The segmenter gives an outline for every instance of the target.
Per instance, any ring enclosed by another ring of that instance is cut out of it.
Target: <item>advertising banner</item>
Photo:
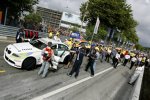
[[[80,39],[80,33],[76,32],[74,32],[70,34],[70,37],[73,38]]]
[[[96,25],[95,26],[94,30],[94,34],[97,34],[100,22],[99,18],[97,17]]]

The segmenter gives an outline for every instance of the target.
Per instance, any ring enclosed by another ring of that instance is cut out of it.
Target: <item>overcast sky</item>
[[[139,25],[137,27],[137,33],[140,39],[140,43],[145,46],[149,46],[150,48],[150,12],[149,14],[150,6],[150,0],[127,0],[127,3],[130,4],[131,4],[133,12],[134,17],[137,21]],[[81,3],[85,2],[86,1],[88,0],[38,0],[40,1],[39,4],[41,6],[47,8],[55,9],[61,11],[65,11],[72,12],[78,14],[79,14],[79,10]]]

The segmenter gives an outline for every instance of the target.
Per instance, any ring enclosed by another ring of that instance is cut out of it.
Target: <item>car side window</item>
[[[68,47],[62,44],[58,44],[58,50],[68,50]]]
[[[57,45],[53,45],[52,47],[51,45],[51,49],[57,49]]]

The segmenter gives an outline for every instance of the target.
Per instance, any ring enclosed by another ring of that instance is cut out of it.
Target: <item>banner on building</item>
[[[92,33],[97,34],[100,22],[99,18],[97,16],[97,20],[95,25],[94,32]]]

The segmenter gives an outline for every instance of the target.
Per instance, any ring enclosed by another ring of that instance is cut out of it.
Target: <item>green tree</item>
[[[137,50],[142,50],[140,51],[144,50],[143,46],[139,44],[136,44],[135,47]]]
[[[95,25],[95,23],[98,16],[101,22],[102,27],[103,25],[107,27],[106,29],[109,28],[117,30],[115,29],[117,29],[124,33],[124,35],[128,40],[128,36],[134,37],[135,35],[137,39],[133,40],[135,38],[131,38],[132,41],[136,42],[138,40],[135,31],[133,31],[137,25],[137,23],[133,18],[131,7],[130,5],[126,4],[125,0],[90,0],[87,2],[82,4],[80,9],[81,13],[81,20],[85,15],[85,21],[89,21],[89,24]],[[86,11],[86,6],[88,2],[88,6]]]
[[[33,11],[33,5],[34,5],[38,3],[38,0],[0,0],[0,8],[4,13],[7,7],[8,9],[8,18],[10,16],[14,16],[16,18],[20,16],[21,16],[21,15],[24,11],[31,12]]]
[[[35,13],[30,13],[30,14],[25,16],[24,21],[25,19],[25,25],[24,26],[29,29],[34,29],[39,26],[40,22],[42,22],[42,18],[39,14]]]
[[[101,39],[104,40],[107,34],[107,32],[104,26],[100,26],[102,27],[98,30],[97,34],[94,34],[93,39],[95,41],[100,41]],[[86,28],[86,35],[84,37],[85,39],[90,40],[92,39],[92,37],[94,29],[95,26],[91,24],[87,26],[89,27]]]
[[[79,31],[78,27],[73,27],[68,30],[74,32],[79,32]]]

